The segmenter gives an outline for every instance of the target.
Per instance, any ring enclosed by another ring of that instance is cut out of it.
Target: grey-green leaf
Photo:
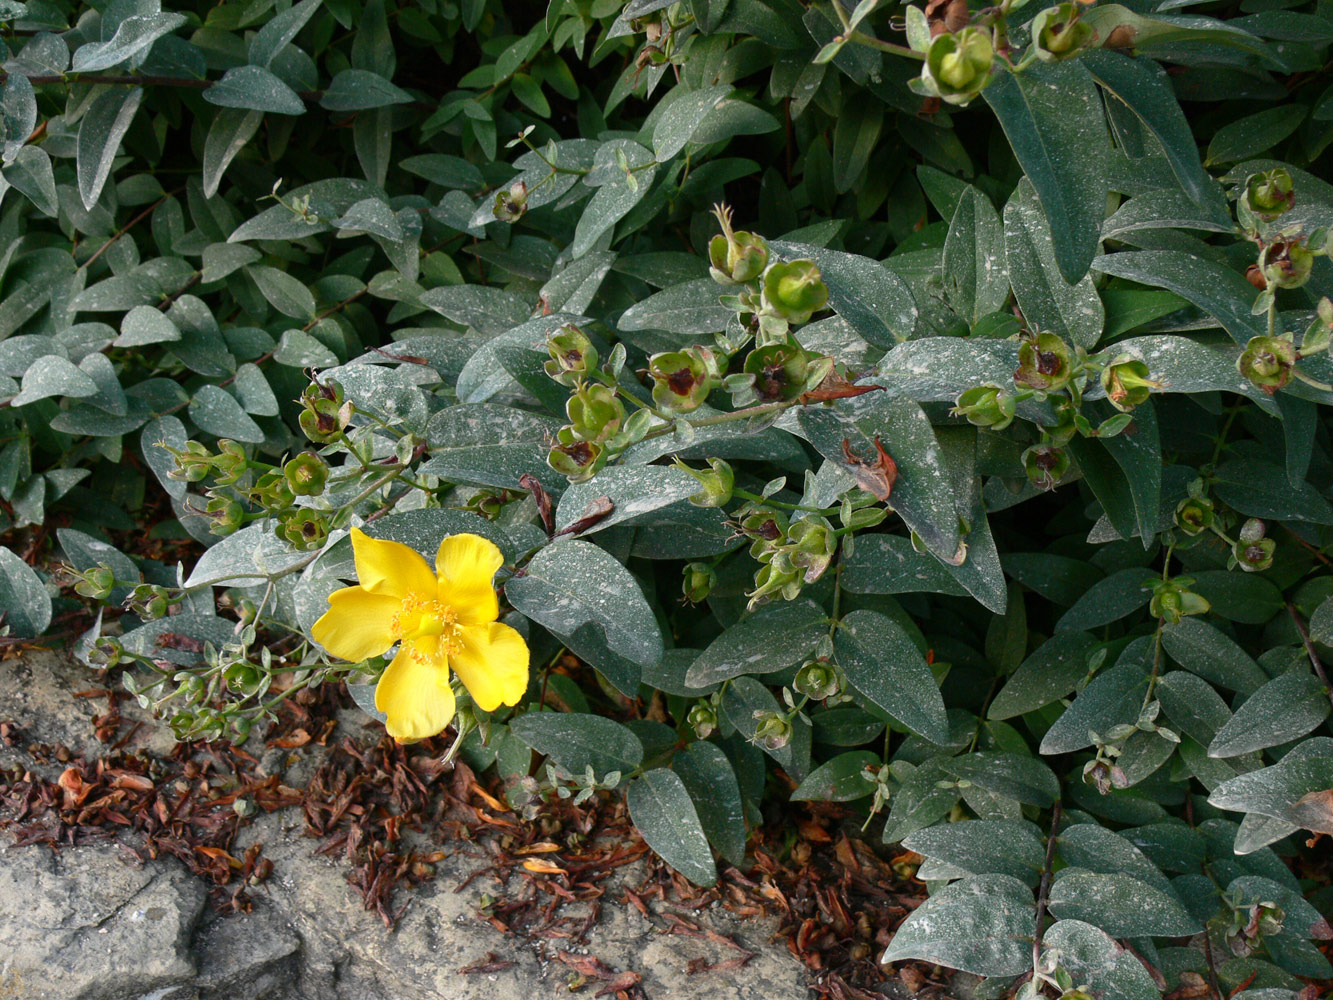
[[[1273,679],[1258,689],[1237,709],[1235,715],[1221,728],[1208,746],[1208,756],[1216,758],[1227,758],[1285,743],[1305,735],[1315,729],[1330,713],[1329,689],[1321,680],[1303,669],[1298,669]]]
[[[654,663],[662,656],[662,639],[658,624],[634,577],[616,558],[593,544],[577,540],[559,540],[542,549],[527,565],[523,575],[512,578],[505,586],[505,596],[518,611],[557,633],[571,635],[588,622],[604,631],[610,650],[638,664]]]
[[[1015,877],[1000,874],[971,875],[927,898],[900,926],[881,960],[884,964],[905,959],[918,959],[983,976],[1013,976],[1030,970],[1035,926],[1035,904],[1030,888]]]
[[[795,601],[766,605],[717,637],[696,659],[687,672],[686,683],[695,688],[702,688],[742,674],[761,674],[774,672],[797,663],[812,654],[819,639],[828,631],[828,618],[823,609],[808,598]]]
[[[611,719],[592,714],[531,711],[519,716],[510,723],[510,729],[531,748],[547,756],[571,774],[581,776],[589,765],[600,779],[612,771],[631,772],[643,761],[643,747],[637,736],[629,729]]]
[[[1066,869],[1064,874],[1053,882],[1049,896],[1051,913],[1062,919],[1081,919],[1096,925],[1115,937],[1158,936],[1181,936],[1197,933],[1201,927],[1174,895],[1127,874]]]
[[[299,95],[281,79],[263,67],[254,64],[230,68],[219,81],[203,92],[204,99],[217,106],[291,115],[302,115],[305,111],[305,106]]]
[[[80,124],[76,147],[76,160],[79,193],[84,207],[90,210],[97,202],[108,177],[117,151],[124,136],[131,124],[143,96],[142,87],[110,88],[96,99],[86,112]]]
[[[11,634],[25,638],[34,638],[42,633],[50,623],[52,615],[52,601],[45,585],[35,571],[7,546],[0,546],[0,607],[4,612],[2,624],[9,627]]]
[[[857,610],[842,619],[834,636],[835,653],[853,688],[881,709],[913,731],[938,745],[949,744],[949,728],[944,702],[931,670],[902,626],[886,616],[871,610]]]
[[[716,867],[695,807],[681,778],[669,769],[657,768],[646,772],[630,784],[627,793],[627,802],[631,819],[651,848],[672,867],[698,886],[711,886],[717,882]]]

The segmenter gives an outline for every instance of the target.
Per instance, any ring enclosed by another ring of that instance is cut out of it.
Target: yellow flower
[[[418,552],[398,542],[374,539],[354,527],[351,536],[359,585],[338,590],[329,596],[330,609],[312,627],[312,637],[334,656],[357,661],[381,654],[397,642],[400,649],[377,683],[374,705],[387,716],[386,731],[401,743],[419,740],[440,733],[453,719],[456,701],[449,681],[451,666],[479,708],[487,711],[519,702],[528,684],[529,650],[520,634],[498,621],[498,601],[491,579],[504,562],[500,550],[486,538],[466,533],[445,537],[437,551],[434,573]]]

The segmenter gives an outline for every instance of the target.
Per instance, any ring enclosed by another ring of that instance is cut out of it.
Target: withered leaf
[[[1333,835],[1333,789],[1326,789],[1309,793],[1298,799],[1291,807],[1292,818],[1302,827],[1313,832]]]
[[[585,531],[606,517],[614,511],[616,505],[606,496],[593,499],[585,508],[582,516],[563,529],[555,533],[552,537],[558,537],[569,534],[577,535]]]
[[[897,477],[897,465],[884,448],[877,435],[874,441],[877,454],[873,459],[864,460],[851,451],[849,439],[844,439],[842,443],[845,464],[854,476],[859,487],[883,501],[888,500]]]
[[[524,473],[519,478],[519,485],[531,492],[538,505],[539,513],[548,536],[552,536],[554,529],[552,502],[550,496],[538,480],[532,474]]]
[[[815,389],[800,396],[799,401],[803,405],[843,398],[850,398],[878,390],[883,391],[885,387],[878,385],[857,386],[842,376],[835,370],[831,371]]]

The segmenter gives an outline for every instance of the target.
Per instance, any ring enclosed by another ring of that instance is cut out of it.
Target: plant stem
[[[1288,601],[1287,608],[1291,618],[1300,636],[1308,657],[1317,676],[1324,685],[1326,694],[1333,704],[1333,685],[1331,685],[1325,668],[1318,656],[1306,626],[1302,621],[1294,605]]]
[[[1061,803],[1058,799],[1053,806],[1050,827],[1046,849],[1045,861],[1039,885],[1037,901],[1035,931],[1032,958],[1033,979],[1041,977],[1040,969],[1041,951],[1043,936],[1043,926],[1047,908],[1049,888],[1053,872],[1053,865],[1058,828],[1062,810]]]
[[[733,495],[749,501],[767,506],[775,507],[786,510],[807,512],[825,515],[836,514],[840,508],[835,507],[829,508],[820,508],[776,501],[751,492],[739,489],[733,489]]]
[[[854,30],[846,37],[851,41],[884,52],[924,62],[925,55],[906,46],[881,40],[865,34],[858,30]],[[838,7],[836,0],[833,6]]]
[[[717,425],[783,411],[797,404],[793,402],[775,401],[747,407],[743,409],[684,422],[695,428]],[[645,436],[644,440],[665,435],[674,429],[672,425],[651,429]]]

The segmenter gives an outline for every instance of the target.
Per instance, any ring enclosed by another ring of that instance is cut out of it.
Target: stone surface
[[[618,972],[632,970],[642,975],[642,992],[651,1000],[800,1000],[809,994],[805,971],[782,944],[771,942],[777,924],[763,920],[736,921],[723,909],[682,914],[696,924],[734,938],[756,956],[742,968],[688,975],[690,961],[724,962],[738,954],[721,943],[674,934],[661,913],[649,919],[621,902],[624,884],[635,885],[643,872],[631,866],[606,884],[599,919],[582,946],[560,938],[536,942],[500,933],[477,916],[482,894],[501,895],[501,885],[487,873],[456,890],[484,861],[476,845],[460,844],[436,865],[436,879],[395,896],[395,905],[411,900],[396,929],[389,932],[346,882],[346,865],[315,854],[295,809],[258,817],[238,838],[238,849],[258,841],[275,866],[272,877],[257,892],[253,913],[219,918],[205,910],[206,886],[172,859],[140,863],[117,845],[50,850],[45,847],[10,848],[0,834],[0,1000],[512,1000],[536,1000],[565,996],[573,970],[553,957],[560,950],[595,956]],[[105,749],[90,737],[89,719],[106,705],[74,694],[94,686],[84,668],[55,655],[39,654],[0,663],[0,720],[13,719],[23,727],[24,742],[64,743],[90,756]],[[0,766],[31,765],[21,747],[0,748]],[[159,752],[171,742],[158,731],[144,730],[135,742]],[[514,962],[499,972],[464,974],[459,969],[487,961],[492,952],[497,963]],[[289,782],[308,769],[313,756],[303,752],[285,774]],[[587,903],[568,903],[566,915],[581,916]],[[591,981],[577,995],[592,996],[603,984]],[[265,765],[276,766],[282,755],[264,756]]]

